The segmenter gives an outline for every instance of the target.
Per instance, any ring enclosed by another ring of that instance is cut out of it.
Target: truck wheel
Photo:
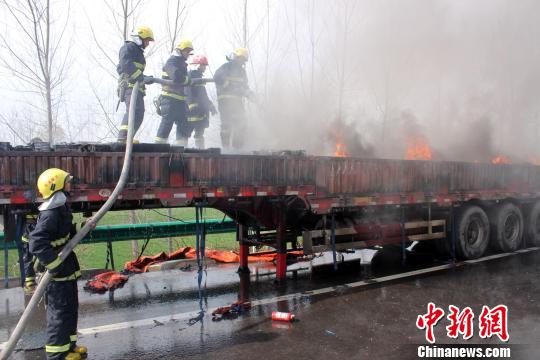
[[[512,252],[517,250],[521,245],[523,234],[523,217],[519,208],[509,202],[496,208],[491,215],[491,246],[496,250],[504,252]]]
[[[456,228],[457,232],[456,237],[456,248],[457,254],[460,258],[469,259],[475,259],[481,257],[485,252],[489,244],[489,236],[490,230],[488,217],[482,208],[475,206],[469,206],[458,212],[456,219]]]
[[[529,212],[527,217],[526,226],[526,232],[527,244],[531,246],[540,246],[540,202],[536,202],[532,207]]]

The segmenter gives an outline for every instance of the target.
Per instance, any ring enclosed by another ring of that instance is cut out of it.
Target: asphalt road
[[[392,252],[376,255],[372,266],[360,266],[357,261],[342,267],[336,274],[330,266],[324,266],[313,272],[305,269],[290,274],[286,284],[274,284],[271,265],[253,266],[251,275],[238,276],[235,265],[209,266],[199,288],[197,272],[176,270],[132,276],[126,285],[112,294],[98,295],[85,293],[80,283],[80,343],[89,347],[91,359],[290,359],[417,359],[418,346],[427,344],[424,331],[415,327],[417,317],[426,313],[427,302],[432,302],[446,311],[451,304],[460,308],[471,307],[475,315],[474,336],[468,340],[449,338],[446,333],[447,320],[443,318],[435,328],[436,344],[479,344],[511,348],[513,359],[538,359],[540,355],[540,252],[535,250],[456,266],[421,255],[410,255],[406,266],[400,265],[400,255]],[[496,336],[488,339],[480,338],[477,323],[483,304],[492,307],[499,304],[507,305],[509,341],[503,344]],[[20,289],[0,290],[0,343],[5,342],[23,310],[23,295]],[[44,309],[39,310],[13,359],[44,359],[43,344]],[[238,300],[251,301],[251,309],[225,316],[218,321],[210,314],[217,307],[228,305]],[[293,312],[299,321],[288,323],[271,321],[271,312],[275,310]]]

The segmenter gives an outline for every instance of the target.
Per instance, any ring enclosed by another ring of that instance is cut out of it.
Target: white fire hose
[[[131,97],[128,120],[128,130],[124,161],[119,180],[112,194],[94,216],[88,220],[81,230],[66,244],[59,256],[63,262],[76,246],[95,226],[99,221],[108,211],[112,206],[123,189],[126,183],[128,177],[131,160],[134,131],[134,118],[137,96],[140,87],[140,83],[136,82],[132,92]],[[17,343],[22,336],[26,327],[45,291],[46,287],[53,277],[48,270],[42,278],[27,306],[24,311],[8,341],[0,354],[0,360],[7,360],[13,351]]]

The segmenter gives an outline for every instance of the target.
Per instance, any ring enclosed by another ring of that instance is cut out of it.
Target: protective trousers
[[[204,136],[205,130],[209,125],[209,112],[196,104],[191,104],[188,106],[189,110],[188,115],[185,127],[183,128],[182,133],[184,137],[189,139],[194,132],[195,147],[199,149],[205,149],[205,141]]]
[[[25,277],[25,283],[28,284],[34,284],[35,282],[35,277],[34,262],[34,258],[29,249],[29,243],[27,242],[23,242],[22,244],[23,254],[23,258]]]
[[[76,345],[77,340],[78,300],[77,281],[73,280],[69,281],[51,281],[48,285],[46,291],[47,310],[46,349],[47,359],[63,359]]]
[[[131,99],[132,88],[127,89],[125,94],[124,101],[126,105],[126,111],[123,118],[120,128],[118,138],[118,142],[126,142],[127,137],[128,125],[128,118]],[[140,91],[138,92],[136,105],[134,121],[135,121],[134,127],[135,133],[139,129],[143,121],[145,109],[144,104],[144,94]]]
[[[186,138],[183,133],[187,119],[187,108],[186,101],[176,99],[166,96],[162,96],[161,105],[161,109],[162,119],[155,138],[155,143],[167,143],[168,137],[173,125],[176,124],[176,143],[183,146],[188,145],[183,143]]]
[[[206,118],[206,123],[203,118],[203,120],[198,120],[192,121],[188,120],[181,130],[183,139],[188,140],[191,136],[192,133],[194,133],[195,144],[196,148],[201,149],[205,148],[204,134],[207,126],[204,124],[208,123],[208,118]]]
[[[221,122],[221,134],[222,146],[225,148],[232,148],[237,149],[241,148],[244,144],[245,137],[246,117],[243,100],[240,96],[237,98],[227,98],[218,100],[218,104]]]

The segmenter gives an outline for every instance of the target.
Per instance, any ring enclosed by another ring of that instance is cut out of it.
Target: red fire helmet
[[[191,64],[197,64],[204,65],[208,65],[208,60],[206,56],[202,55],[194,55],[191,60]]]

